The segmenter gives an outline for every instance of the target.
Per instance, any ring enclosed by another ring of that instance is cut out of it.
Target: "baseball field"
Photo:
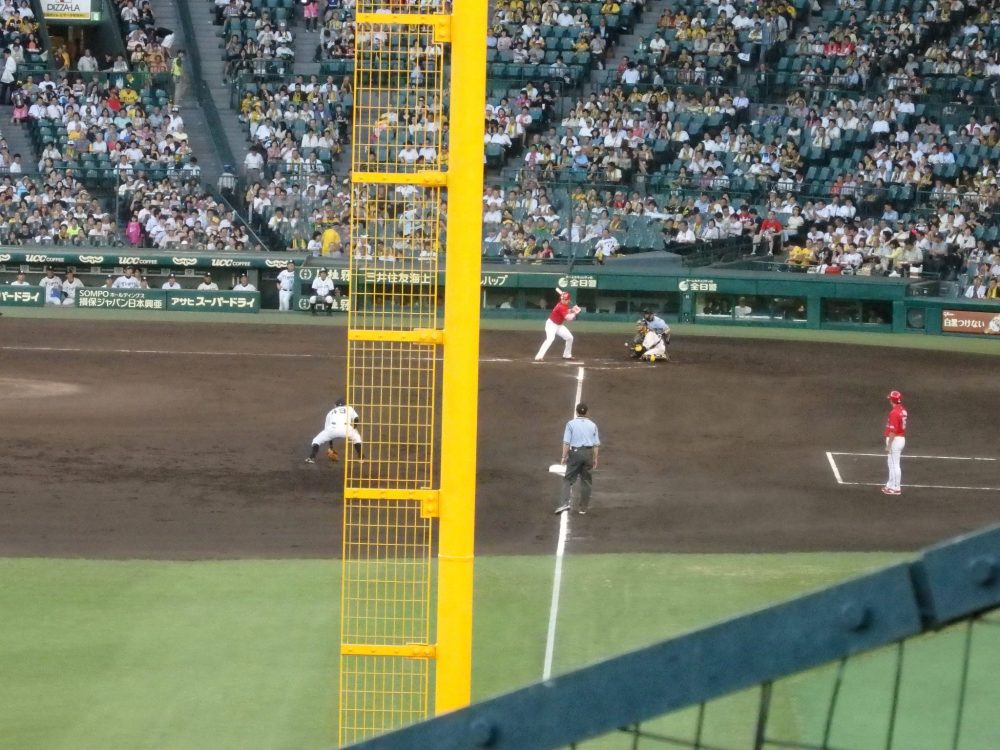
[[[345,334],[336,321],[269,314],[223,325],[191,314],[151,314],[139,321],[97,311],[12,311],[0,319],[0,403],[4,441],[0,467],[0,749],[133,749],[328,748],[335,744],[341,476],[331,463],[303,464],[310,439],[343,389]],[[563,424],[571,416],[579,366],[584,368],[583,392],[604,443],[591,514],[567,518],[566,553],[552,655],[556,673],[886,564],[935,541],[1000,519],[1000,452],[996,430],[996,342],[957,338],[678,327],[670,365],[645,365],[625,359],[629,326],[576,324],[578,363],[531,363],[542,333],[537,322],[488,323],[481,349],[474,692],[481,698],[540,678],[545,657],[559,519],[552,514],[560,481],[545,469],[558,458]],[[881,433],[890,388],[903,390],[910,416],[901,498],[877,491],[886,478]],[[782,731],[801,740],[813,737],[829,675],[812,675],[792,682],[783,700]],[[936,726],[928,712],[914,709],[898,748],[937,748]],[[884,713],[876,679],[854,681],[850,699],[875,721]],[[723,711],[711,723],[715,743],[737,742],[748,731],[739,711]],[[955,658],[947,638],[920,660],[928,682]],[[981,651],[972,679],[987,681],[1000,672],[1000,643]],[[963,749],[1000,747],[1000,729],[974,727]],[[866,724],[861,719],[837,736],[844,747]]]

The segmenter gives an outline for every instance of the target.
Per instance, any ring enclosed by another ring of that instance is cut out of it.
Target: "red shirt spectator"
[[[770,231],[776,233],[780,233],[783,231],[783,227],[781,223],[774,214],[772,211],[763,221],[760,226],[760,230],[763,232]]]

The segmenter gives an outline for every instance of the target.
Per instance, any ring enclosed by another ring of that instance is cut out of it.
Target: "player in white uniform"
[[[61,305],[63,300],[62,291],[62,280],[55,276],[52,267],[46,268],[46,275],[41,278],[38,284],[43,290],[44,304]]]
[[[640,331],[642,338],[640,343],[641,349],[639,353],[640,359],[651,362],[666,359],[666,343],[663,335],[657,332],[649,326],[644,324]]]
[[[239,282],[233,287],[233,291],[240,292],[252,292],[257,291],[255,286],[249,282],[247,274],[242,274],[239,279]]]
[[[327,414],[323,431],[316,435],[312,441],[310,456],[305,459],[305,463],[315,463],[315,459],[322,443],[327,442],[330,448],[334,449],[333,441],[347,439],[352,443],[354,451],[358,460],[362,459],[362,438],[356,427],[359,417],[354,408],[346,405],[345,400],[341,398],[337,400],[334,408]]]
[[[64,297],[62,304],[65,306],[70,306],[75,305],[76,301],[77,292],[85,286],[81,280],[75,276],[74,271],[67,271],[66,275],[61,287]]]
[[[23,272],[19,272],[16,276],[15,280],[10,283],[11,286],[30,286],[29,282],[27,281]]]
[[[288,261],[286,268],[279,273],[277,279],[277,284],[279,299],[279,311],[290,311],[291,307],[291,300],[295,282],[295,267],[293,261]]]
[[[140,279],[133,274],[133,268],[126,268],[122,276],[119,276],[113,283],[112,288],[117,289],[139,289],[141,285]]]
[[[334,298],[333,291],[335,286],[326,269],[322,268],[317,276],[313,281],[311,286],[313,293],[310,297],[309,303],[313,315],[317,314],[317,303],[321,302],[325,305],[328,315],[332,315]]]
[[[161,288],[165,290],[177,290],[181,289],[181,285],[177,282],[175,274],[170,274],[167,281],[162,284]]]

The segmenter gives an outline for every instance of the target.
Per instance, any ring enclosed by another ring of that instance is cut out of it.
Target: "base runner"
[[[881,490],[884,494],[893,495],[901,495],[901,455],[905,445],[905,439],[908,417],[908,413],[902,404],[902,394],[897,390],[892,390],[887,397],[892,404],[888,417],[884,433],[888,467],[888,482]]]

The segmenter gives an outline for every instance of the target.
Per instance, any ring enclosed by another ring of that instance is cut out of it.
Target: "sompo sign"
[[[91,0],[41,0],[43,18],[57,20],[91,20]]]

